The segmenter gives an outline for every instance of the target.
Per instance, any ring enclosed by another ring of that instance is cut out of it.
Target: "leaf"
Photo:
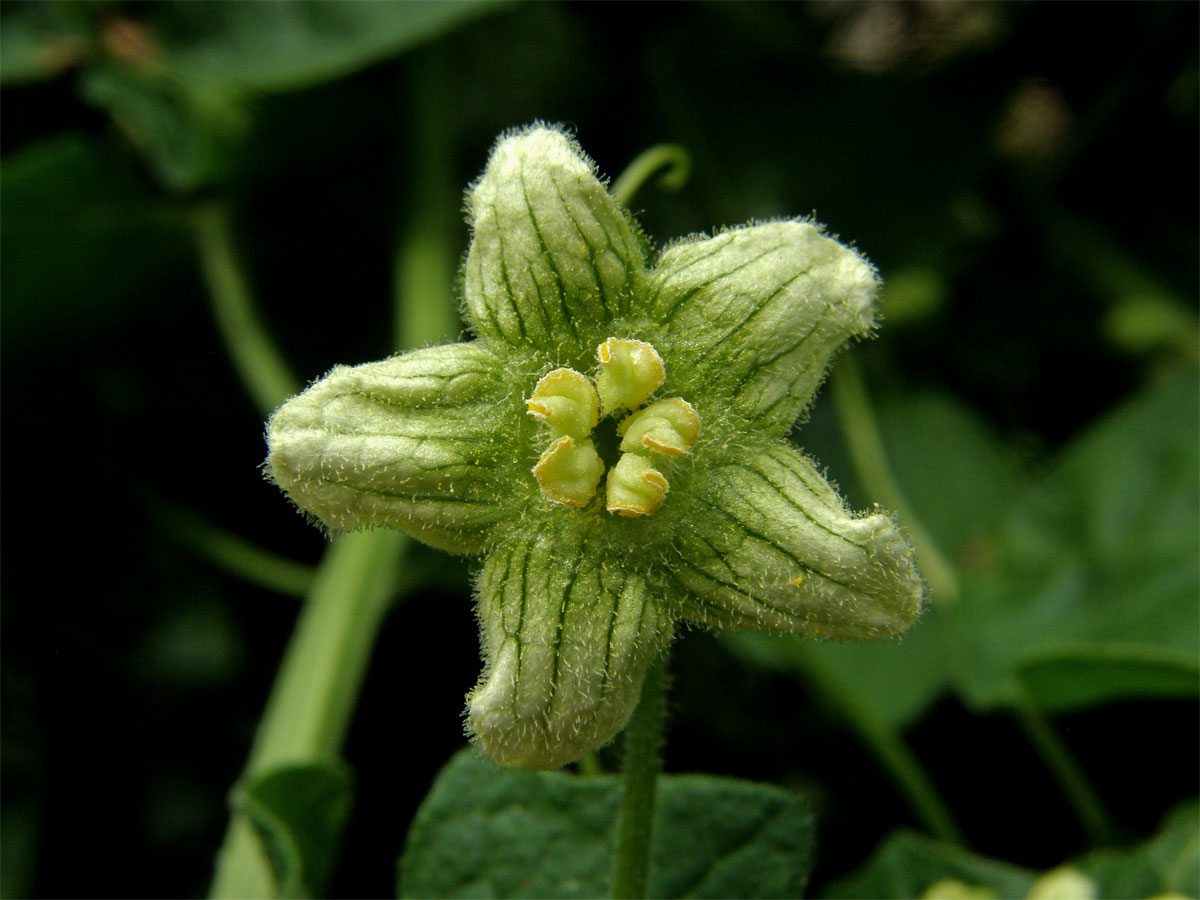
[[[601,897],[609,894],[614,828],[620,790],[618,778],[609,776],[586,778],[558,772],[534,773],[498,769],[469,748],[456,755],[442,771],[414,820],[400,864],[401,897]],[[650,893],[657,897],[799,897],[812,864],[813,817],[800,798],[776,788],[710,776],[662,776],[659,781]]]
[[[342,763],[332,761],[324,763],[283,765],[271,769],[238,786],[233,795],[233,806],[248,817],[262,839],[282,898],[323,896],[337,860],[343,830],[352,806],[353,778],[351,770]]]
[[[815,827],[811,811],[800,798],[776,787],[723,778],[698,776],[664,776],[660,781],[650,892],[655,897],[761,898],[802,896],[813,861]]]
[[[1005,863],[991,860],[911,832],[899,831],[889,836],[863,867],[852,875],[832,885],[826,895],[831,898],[896,898],[903,900],[921,897],[930,886],[941,880],[954,879],[972,887],[985,886],[991,888],[1001,897],[1024,897],[1035,879],[1034,872]]]
[[[982,857],[910,832],[898,831],[889,836],[861,869],[831,886],[826,896],[833,898],[920,898],[935,882],[952,879],[970,888],[988,888],[998,897],[1026,897],[1039,873]],[[1192,800],[1173,811],[1153,837],[1130,848],[1098,850],[1066,864],[1094,882],[1094,896],[1109,898],[1143,898],[1171,893],[1191,897],[1200,896],[1200,803]]]
[[[993,565],[968,580],[962,601],[953,611],[952,635],[958,648],[956,674],[959,687],[976,706],[985,707],[1014,702],[1022,666],[1058,655],[1108,657],[1119,652],[1195,659],[1200,636],[1200,509],[1200,479],[1197,386],[1194,371],[1183,371],[1156,384],[1093,427],[1065,450],[1056,466],[1021,497],[1000,532]],[[1037,690],[1053,692],[1056,709],[1075,708],[1145,691],[1146,667],[1125,665],[1120,670],[1109,667],[1105,681],[1080,690],[1068,685],[1047,686],[1043,668]]]
[[[186,257],[188,246],[183,228],[156,204],[142,180],[107,153],[99,141],[66,133],[31,146],[4,161],[0,169],[0,191],[4,204],[4,215],[0,220],[0,239],[9,263],[0,269],[3,298],[3,337],[7,346],[16,346],[50,333],[62,334],[113,316],[119,306],[135,302],[168,267]]]
[[[1191,697],[1200,693],[1200,665],[1195,656],[1169,651],[1150,645],[1112,643],[1067,647],[1043,656],[1028,659],[1017,668],[1016,675],[1025,693],[1039,708],[1051,713],[1087,707],[1118,698],[1160,697]]]
[[[175,191],[189,191],[222,177],[231,169],[239,144],[250,123],[239,96],[222,80],[184,76],[166,69],[140,69],[114,65],[100,65],[87,70],[79,84],[85,100],[108,112],[129,140],[136,146],[161,182]]]
[[[1077,867],[1097,884],[1097,896],[1108,898],[1142,898],[1171,893],[1187,897],[1200,897],[1200,803],[1192,801],[1182,805],[1169,815],[1157,833],[1147,841],[1130,849],[1098,851],[1079,861]]]
[[[210,80],[219,79],[250,91],[291,91],[340,77],[434,38],[475,17],[500,8],[505,4],[490,0],[409,0],[403,3],[382,3],[365,0],[347,0],[336,3],[303,3],[291,2],[241,3],[209,2],[154,5],[145,8],[146,24],[163,47],[166,63],[182,76]]]

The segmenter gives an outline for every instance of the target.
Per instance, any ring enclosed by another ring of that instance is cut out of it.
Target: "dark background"
[[[163,171],[174,150],[137,148],[120,101],[102,99],[95,72],[137,70],[140,38],[169,47],[173,29],[221,42],[220,15],[137,3],[76,6],[28,39],[43,41],[31,71],[12,73],[21,48],[4,45],[3,150],[3,892],[9,896],[195,896],[204,894],[227,815],[226,796],[240,769],[300,601],[253,585],[198,554],[192,514],[279,555],[315,565],[326,543],[261,476],[262,419],[234,374],[214,323],[182,212],[195,203],[222,197],[232,204],[240,254],[275,338],[301,379],[391,352],[392,255],[417,203],[438,203],[465,252],[460,192],[479,173],[497,133],[538,119],[569,124],[603,172],[613,176],[651,143],[682,143],[695,163],[688,186],[670,195],[648,184],[635,203],[647,232],[659,240],[760,217],[815,214],[862,249],[896,287],[881,338],[863,352],[869,381],[893,394],[934,389],[970,406],[1024,470],[1034,472],[1094,420],[1193,350],[1197,272],[1197,5],[1193,3],[821,4],[533,4],[478,10],[336,70],[238,91],[239,127],[223,130],[219,106],[201,162]],[[833,706],[795,678],[744,664],[712,636],[693,632],[676,645],[666,768],[776,781],[809,792],[821,818],[816,888],[858,865],[889,830],[918,821]],[[356,771],[360,795],[332,892],[339,896],[389,896],[407,825],[439,767],[462,743],[460,711],[479,666],[466,563],[444,564],[429,550],[433,577],[394,611],[383,629],[344,754]],[[1073,814],[1011,716],[944,695],[907,734],[979,852],[1044,870],[1089,846]],[[1057,720],[1129,840],[1149,835],[1171,804],[1196,792],[1197,716],[1191,699],[1112,701]],[[862,507],[829,413],[820,403],[800,441],[826,463]],[[1182,327],[1121,330],[1131,296],[1163,297]],[[22,41],[28,6],[6,2],[0,29]],[[419,165],[431,133],[441,179],[431,186]],[[204,105],[184,91],[181,135]]]

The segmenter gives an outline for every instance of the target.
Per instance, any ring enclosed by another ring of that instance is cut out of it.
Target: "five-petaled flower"
[[[467,200],[473,238],[463,271],[464,314],[475,340],[407,352],[377,363],[335,369],[277,410],[268,425],[268,473],[298,505],[335,532],[387,525],[437,547],[484,557],[475,588],[485,668],[468,701],[467,728],[484,751],[501,764],[541,770],[569,763],[611,739],[628,722],[649,663],[668,646],[680,621],[724,628],[756,628],[838,639],[881,639],[900,633],[919,617],[924,592],[911,547],[889,514],[852,514],[812,461],[784,438],[818,389],[833,355],[848,341],[873,331],[878,281],[871,264],[808,220],[764,222],[672,243],[647,266],[647,243],[574,142],[559,130],[538,126],[502,137]]]

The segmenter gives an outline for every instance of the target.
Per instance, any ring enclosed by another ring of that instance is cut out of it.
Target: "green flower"
[[[476,340],[404,353],[383,361],[334,371],[282,406],[268,423],[268,473],[296,503],[334,532],[385,525],[452,552],[484,556],[476,587],[484,664],[482,678],[467,699],[467,728],[483,751],[501,764],[541,770],[567,764],[608,741],[624,727],[636,703],[647,664],[671,642],[678,623],[799,633],[833,639],[883,639],[907,629],[921,612],[923,589],[910,545],[889,514],[852,514],[812,461],[784,439],[820,385],[832,357],[847,341],[872,332],[878,279],[869,263],[808,220],[766,222],[675,242],[648,265],[646,243],[574,142],[558,130],[538,126],[501,138],[467,200],[473,236],[464,271],[464,314]]]

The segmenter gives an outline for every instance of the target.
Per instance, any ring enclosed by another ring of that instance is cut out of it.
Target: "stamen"
[[[619,449],[626,452],[635,452],[649,450],[673,457],[677,457],[689,453],[697,441],[700,430],[700,420],[694,408],[682,398],[671,398],[653,404],[632,414],[621,423],[617,432],[622,438]]]
[[[553,502],[572,507],[584,506],[595,494],[599,482],[604,472],[604,465],[590,439],[584,439],[578,443],[569,435],[563,435],[554,441],[542,455],[532,471],[544,496]]]
[[[610,337],[598,346],[596,353],[601,367],[595,382],[603,410],[606,414],[620,408],[637,409],[665,380],[665,368],[661,357],[652,345],[643,341]]]
[[[670,485],[664,475],[654,468],[648,459],[635,453],[625,453],[608,474],[606,506],[608,511],[630,517],[648,515],[654,512],[662,503]]]

